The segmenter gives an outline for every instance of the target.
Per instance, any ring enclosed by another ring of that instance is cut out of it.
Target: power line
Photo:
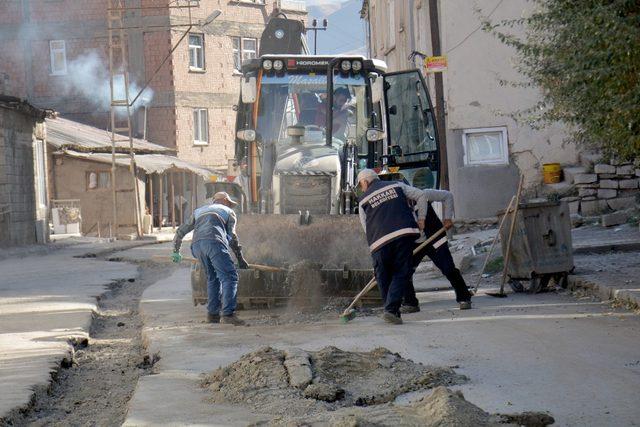
[[[475,29],[465,37],[457,44],[451,48],[446,51],[446,53],[450,53],[451,52],[460,46],[468,40],[469,38],[483,27],[482,23]],[[505,0],[499,0],[499,1],[496,5],[487,16],[486,19],[490,18],[503,2]]]

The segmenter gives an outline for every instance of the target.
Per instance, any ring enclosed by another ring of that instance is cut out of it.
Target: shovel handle
[[[355,305],[359,301],[361,297],[372,289],[377,283],[374,276],[368,283],[357,295],[349,306],[345,310],[343,313],[343,316],[348,316],[349,312]],[[428,245],[434,241],[438,236],[444,232],[446,232],[446,228],[442,227],[424,242],[417,247],[412,251],[414,256]]]

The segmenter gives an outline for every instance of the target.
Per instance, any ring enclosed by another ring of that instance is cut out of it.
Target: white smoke
[[[79,95],[86,99],[95,106],[104,110],[108,110],[111,102],[109,69],[96,51],[88,51],[67,62],[67,73],[64,84],[66,95]],[[124,79],[122,75],[117,75],[114,79],[114,100],[125,100],[125,90]],[[155,93],[148,86],[133,105],[133,109],[148,105]],[[138,94],[141,88],[136,82],[129,80],[129,103]]]

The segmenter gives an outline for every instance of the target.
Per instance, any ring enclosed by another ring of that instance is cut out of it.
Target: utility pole
[[[312,22],[312,26],[308,28],[305,28],[306,31],[313,31],[314,33],[314,55],[317,55],[317,39],[318,31],[327,31],[328,21],[325,17],[325,19],[323,19],[323,26],[321,27],[316,26],[318,25],[317,19],[313,19]]]
[[[446,123],[445,105],[442,73],[434,73],[436,102],[436,122],[440,143],[440,175],[441,189],[449,190],[449,182],[447,152]],[[438,0],[429,0],[429,10],[431,39],[433,56],[441,56],[440,26],[439,25]]]

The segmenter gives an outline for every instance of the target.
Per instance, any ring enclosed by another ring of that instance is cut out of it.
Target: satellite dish
[[[207,16],[205,20],[200,23],[200,27],[205,27],[209,25],[221,14],[221,10],[215,9],[211,14]]]

